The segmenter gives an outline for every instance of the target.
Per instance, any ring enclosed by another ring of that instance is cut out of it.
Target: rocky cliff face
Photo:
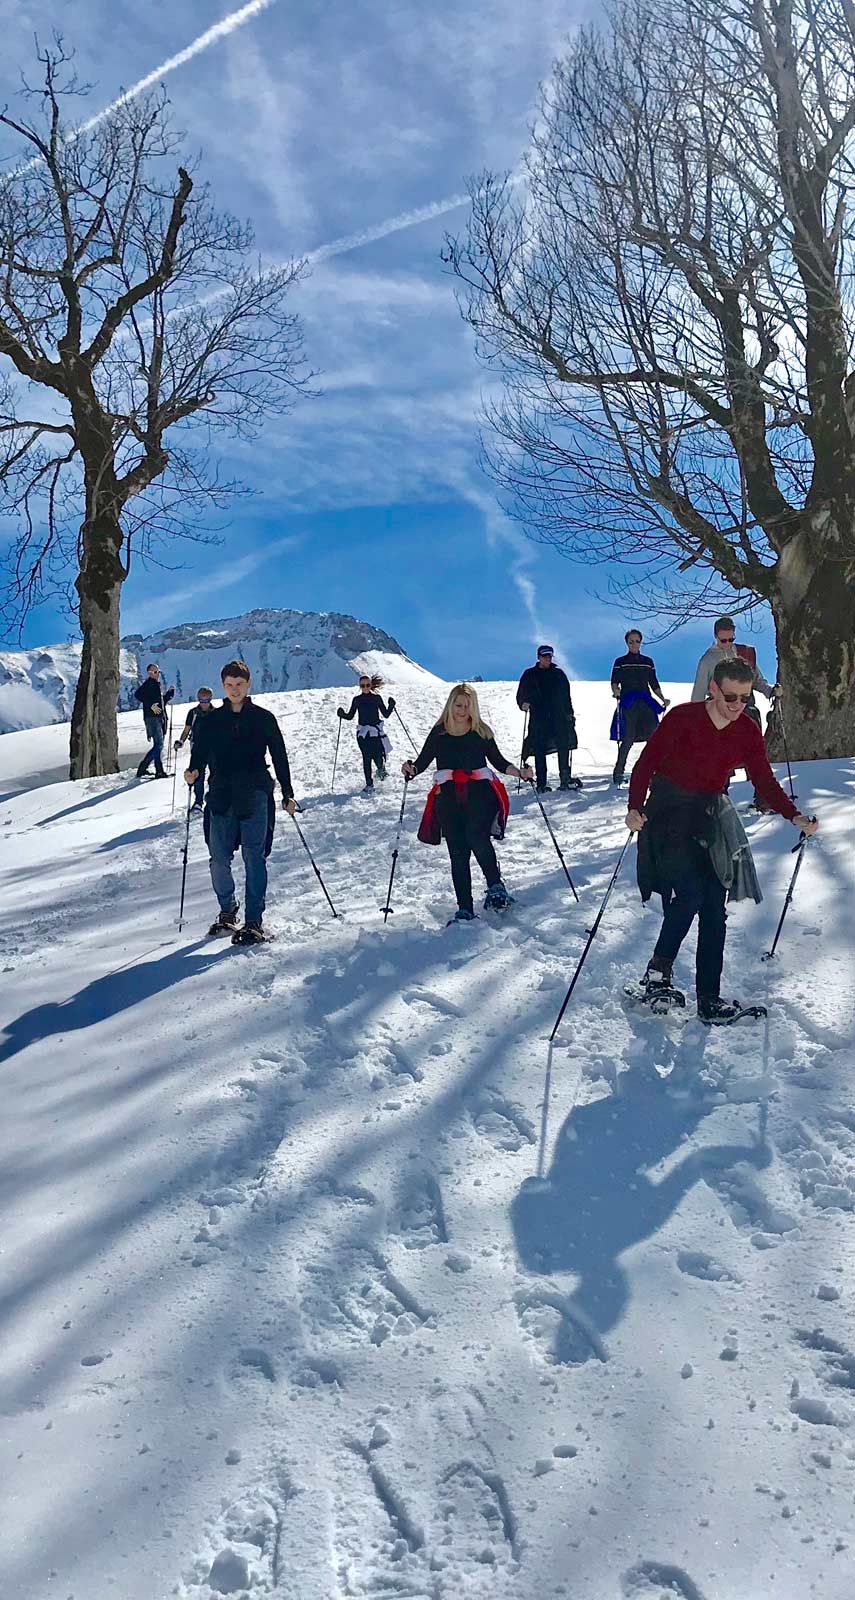
[[[122,642],[120,709],[134,708],[133,692],[151,660],[159,663],[165,681],[176,686],[178,701],[192,701],[199,686],[206,684],[218,691],[221,666],[232,656],[245,660],[251,669],[256,693],[352,685],[360,671],[377,672],[398,682],[417,680],[425,684],[437,680],[407,656],[398,642],[384,630],[339,612],[317,613],[272,608],[257,610],[231,618],[182,624],[147,635],[128,635]],[[0,654],[0,733],[70,719],[79,667],[81,644],[72,643],[36,650]]]

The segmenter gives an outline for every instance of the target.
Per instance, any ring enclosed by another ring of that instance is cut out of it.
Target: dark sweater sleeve
[[[416,774],[424,772],[435,756],[438,731],[435,726],[430,731],[419,754],[415,759],[413,763]]]
[[[529,697],[527,680],[528,676],[528,668],[520,678],[516,695],[516,702],[519,708],[523,709],[523,704],[528,702]]]
[[[176,692],[174,686],[165,692],[161,697],[161,704],[168,704],[173,698]]]
[[[358,697],[353,697],[349,711],[344,713],[343,719],[348,721],[352,720],[356,712]]]
[[[144,698],[144,684],[140,684],[134,691],[134,697],[138,702],[142,702]]]
[[[655,664],[651,661],[649,672],[649,681],[652,692],[664,701],[666,697],[660,685],[656,671]]]
[[[749,746],[745,761],[745,768],[759,795],[774,811],[791,821],[798,815],[798,809],[777,781],[769,763],[762,734],[754,722],[745,718],[745,728]]]
[[[208,756],[210,741],[210,723],[212,714],[208,712],[204,718],[195,717],[191,731],[191,761],[201,768],[208,765]]]
[[[630,781],[627,809],[642,812],[652,778],[663,760],[675,748],[678,720],[667,714],[645,745],[633,769]]]
[[[505,759],[499,750],[494,738],[491,738],[487,744],[486,749],[486,755],[491,765],[498,771],[503,773],[507,773],[512,764]]]
[[[282,789],[284,799],[288,800],[294,797],[289,763],[283,736],[274,715],[270,712],[267,737],[267,747],[273,763],[275,773]]]
[[[390,695],[388,705],[384,705],[382,697],[378,696],[379,705],[381,714],[384,719],[388,719],[391,715],[394,707],[394,699]]]
[[[618,669],[620,665],[620,658],[616,658],[611,671],[611,687],[613,691],[616,690],[620,691],[621,685],[621,681]]]

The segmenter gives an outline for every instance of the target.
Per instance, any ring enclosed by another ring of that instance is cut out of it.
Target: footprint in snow
[[[678,1253],[677,1264],[680,1271],[687,1275],[703,1281],[718,1282],[737,1282],[741,1281],[730,1270],[718,1262],[709,1253],[698,1250],[683,1250]]]
[[[684,1600],[705,1600],[703,1593],[683,1568],[671,1564],[648,1560],[642,1560],[622,1575],[622,1593],[629,1600]]]
[[[592,1359],[607,1361],[608,1355],[605,1347],[597,1332],[558,1291],[539,1287],[518,1291],[514,1298],[521,1328],[534,1343],[543,1359],[552,1366],[581,1365]]]
[[[537,1141],[534,1125],[527,1116],[495,1087],[485,1086],[479,1090],[469,1103],[469,1115],[476,1130],[497,1150],[515,1152],[527,1145],[532,1145]]]
[[[449,1237],[440,1185],[433,1173],[417,1170],[406,1174],[397,1209],[397,1228],[407,1249],[421,1249],[434,1243],[448,1244]]]
[[[301,1311],[311,1336],[328,1338],[331,1333],[352,1345],[382,1345],[389,1337],[406,1337],[426,1325],[435,1326],[435,1319],[391,1270],[379,1252],[358,1251],[343,1269],[340,1259],[321,1267],[309,1267],[307,1274],[308,1282],[301,1301]]]

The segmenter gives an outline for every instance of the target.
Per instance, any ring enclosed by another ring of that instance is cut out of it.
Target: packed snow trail
[[[446,854],[414,839],[427,779],[409,793],[389,925],[381,917],[400,807],[399,766],[410,748],[397,728],[388,783],[364,798],[356,740],[343,734],[334,797],[329,792],[340,690],[264,697],[280,718],[305,812],[300,821],[342,919],[334,922],[291,823],[278,813],[267,918],[276,942],[247,951],[203,937],[215,911],[200,824],[193,821],[184,934],[176,936],[184,807],[170,814],[171,785],[118,777],[38,788],[0,803],[3,1339],[0,1379],[3,1591],[20,1599],[208,1600],[223,1593],[320,1600],[354,1597],[685,1600],[849,1600],[855,1515],[855,1356],[851,1342],[855,1181],[852,762],[802,766],[796,786],[821,817],[774,962],[763,966],[792,868],[793,829],[769,817],[748,823],[767,899],[730,915],[724,991],[769,1003],[767,1022],[711,1033],[688,1011],[661,1020],[624,1005],[622,987],[643,970],[659,920],[641,908],[628,858],[552,1051],[546,1040],[624,839],[625,795],[612,790],[608,687],[574,686],[584,791],[545,799],[582,902],[576,907],[532,794],[515,794],[501,868],[517,904],[503,917],[445,929],[454,904]],[[515,761],[523,725],[508,684],[478,686],[503,751]],[[27,735],[26,772],[59,766],[62,728]],[[437,696],[402,691],[401,714],[419,738],[439,711]],[[676,975],[690,989],[692,940]]]

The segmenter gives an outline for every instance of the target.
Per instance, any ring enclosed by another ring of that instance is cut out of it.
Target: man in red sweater
[[[716,799],[724,793],[734,768],[745,768],[757,791],[770,808],[791,821],[807,835],[817,832],[818,822],[799,813],[772,773],[760,729],[743,713],[751,697],[754,675],[746,661],[724,660],[715,667],[708,701],[685,703],[671,710],[651,737],[634,768],[630,784],[627,826],[637,834],[647,826],[649,834],[644,843],[653,888],[662,894],[664,913],[662,928],[642,985],[649,995],[656,987],[671,992],[672,965],[696,915],[699,923],[696,968],[698,1014],[706,1023],[731,1022],[742,1008],[719,997],[726,926],[726,888],[714,870],[709,845]],[[642,880],[642,853],[640,840],[639,876]]]

